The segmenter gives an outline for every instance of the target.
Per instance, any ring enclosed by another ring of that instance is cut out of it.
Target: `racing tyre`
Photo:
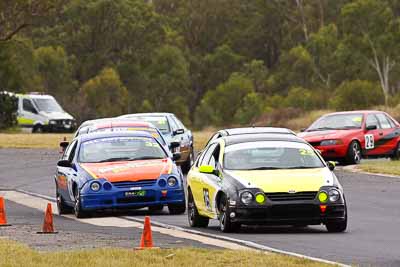
[[[393,154],[390,158],[392,159],[390,160],[400,160],[400,141],[397,145],[395,150]]]
[[[184,213],[186,209],[185,202],[181,204],[169,204],[168,207],[169,212],[171,215],[175,215],[182,214]]]
[[[241,226],[239,223],[235,223],[231,222],[231,217],[230,219],[229,213],[230,213],[227,201],[226,196],[223,196],[220,202],[220,206],[219,211],[220,211],[219,218],[220,230],[223,232],[228,233],[235,232],[239,231]]]
[[[159,205],[155,206],[150,206],[148,207],[149,211],[154,212],[162,211],[164,207],[163,205]]]
[[[187,174],[189,171],[194,162],[194,151],[192,147],[191,149],[191,153],[190,153],[188,158],[181,166],[182,172],[185,174]]]
[[[347,226],[347,207],[346,205],[345,212],[345,219],[342,221],[335,221],[329,222],[329,220],[326,224],[326,227],[328,231],[329,232],[336,233],[343,232],[346,230]]]
[[[345,159],[345,163],[349,165],[355,164],[359,164],[361,160],[362,157],[361,148],[360,144],[356,141],[352,141],[349,146],[348,149],[347,154]]]
[[[65,202],[61,195],[57,192],[56,195],[57,206],[58,210],[58,214],[60,215],[67,214],[71,214],[73,211],[72,207],[68,206]]]
[[[204,216],[201,216],[198,212],[197,208],[194,202],[193,196],[189,188],[188,197],[188,221],[190,226],[193,227],[198,227],[205,228],[208,226],[209,222],[209,218]]]
[[[82,210],[81,203],[81,199],[80,195],[79,190],[75,190],[79,192],[76,192],[75,195],[75,200],[74,213],[77,219],[78,218],[86,218],[88,217],[88,213]]]

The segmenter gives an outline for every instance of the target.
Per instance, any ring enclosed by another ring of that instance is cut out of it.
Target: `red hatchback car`
[[[400,124],[387,113],[379,111],[353,111],[349,112],[340,112],[327,114],[318,119],[308,128],[298,135],[303,138],[320,151],[325,160],[336,160],[343,164],[355,164],[359,163],[362,157],[390,157],[393,159],[399,159],[400,155]]]

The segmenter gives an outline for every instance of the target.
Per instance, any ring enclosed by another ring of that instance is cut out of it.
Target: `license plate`
[[[145,196],[146,192],[145,190],[141,190],[137,191],[133,191],[125,192],[125,196],[128,197],[134,197],[141,196]]]

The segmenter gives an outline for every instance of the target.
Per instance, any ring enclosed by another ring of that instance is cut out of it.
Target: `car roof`
[[[169,116],[173,115],[172,113],[162,112],[156,112],[154,113],[138,113],[128,114],[120,116],[120,118],[125,118],[123,117],[127,118],[132,117],[149,116],[155,116],[153,117],[160,116]]]
[[[107,121],[99,122],[95,123],[90,126],[91,130],[96,129],[101,129],[119,127],[141,127],[152,128],[156,129],[156,127],[152,124],[148,122],[139,121],[129,120],[109,120],[111,121]]]
[[[335,115],[348,114],[363,114],[380,113],[384,113],[383,111],[373,110],[356,110],[352,111],[345,111],[329,113],[324,115],[325,116]]]
[[[268,134],[253,134],[237,135],[221,137],[225,142],[226,147],[227,146],[235,144],[250,142],[269,141],[280,141],[295,142],[307,144],[307,142],[301,138],[295,135],[283,134],[270,134],[266,133]]]
[[[291,134],[295,135],[295,133],[291,130],[286,128],[272,127],[243,127],[239,128],[235,128],[225,129],[218,132],[225,132],[227,136],[246,134],[260,134],[264,133],[269,134],[277,133],[282,134]]]
[[[110,121],[116,119],[114,118],[101,118],[99,119],[87,120],[81,123],[82,124],[78,127],[81,128],[87,126],[93,125],[93,124],[97,123]]]
[[[97,133],[99,132],[90,133],[78,136],[76,139],[80,140],[82,142],[88,141],[101,138],[116,137],[148,137],[154,139],[150,133],[143,131],[121,131],[117,132],[103,132]]]

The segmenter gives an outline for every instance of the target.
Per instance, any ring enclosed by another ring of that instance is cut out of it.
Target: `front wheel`
[[[78,192],[75,193],[75,200],[74,213],[77,219],[78,218],[84,218],[88,217],[88,213],[84,211],[83,210],[81,204],[81,197],[79,191],[79,189],[77,189]]]
[[[219,219],[220,230],[223,232],[227,233],[236,232],[240,230],[241,224],[232,222],[229,213],[229,209],[227,199],[225,195],[221,198],[219,212],[220,212],[219,217],[218,215]]]
[[[346,230],[347,226],[347,207],[346,205],[345,212],[345,216],[344,220],[340,221],[333,221],[329,222],[329,220],[325,225],[328,231],[329,232],[336,233],[343,232]]]
[[[193,148],[191,148],[191,152],[189,154],[188,159],[184,162],[182,163],[181,168],[183,173],[186,174],[190,171],[190,169],[194,162],[194,152]]]
[[[60,215],[67,214],[71,214],[73,210],[72,207],[68,206],[65,202],[63,198],[60,194],[61,193],[56,192],[56,197],[58,213]]]
[[[346,164],[359,164],[361,160],[362,157],[361,148],[360,144],[356,141],[352,141],[349,146],[348,149],[345,161],[346,161]]]
[[[185,212],[186,208],[185,203],[181,203],[183,204],[168,204],[168,209],[170,214],[173,215],[183,214]]]
[[[154,212],[158,212],[163,210],[164,206],[162,205],[158,205],[156,206],[149,206],[148,209],[149,211]]]
[[[390,160],[400,160],[400,142],[399,142],[396,147],[394,152],[390,158],[392,159]]]
[[[204,216],[202,216],[199,214],[193,198],[193,196],[189,188],[188,197],[188,221],[190,226],[193,227],[198,227],[205,228],[208,226],[209,222],[209,218]]]

